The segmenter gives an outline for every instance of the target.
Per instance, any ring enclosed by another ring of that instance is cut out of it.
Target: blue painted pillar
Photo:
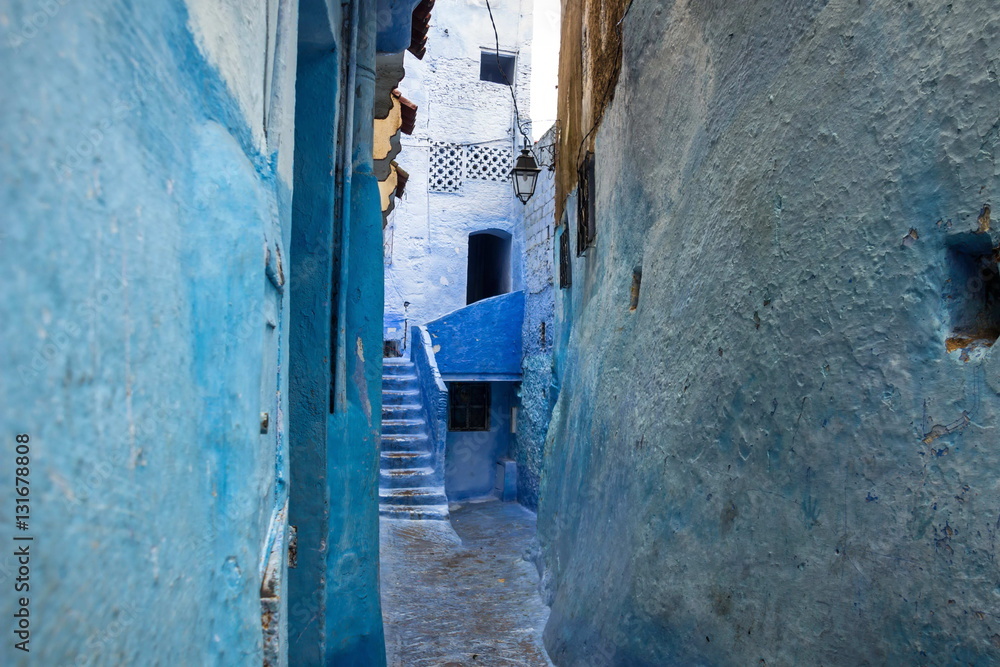
[[[329,605],[327,609],[327,664],[369,666],[385,665],[385,657],[378,584],[378,469],[381,411],[382,309],[383,300],[382,235],[380,199],[372,167],[374,73],[375,51],[375,0],[356,0],[358,27],[351,154],[348,219],[342,222],[345,235],[342,260],[345,264],[340,338],[344,343],[338,351],[345,379],[337,385],[335,410],[330,416],[328,474],[330,500],[330,526],[328,564]]]
[[[289,385],[289,522],[297,531],[297,564],[289,570],[289,665],[324,665],[328,590],[326,568],[330,507],[327,479],[327,447],[333,355],[332,322],[336,300],[336,285],[332,282],[341,239],[334,221],[338,135],[341,101],[342,42],[340,28],[339,3],[333,5],[334,16],[330,20],[326,1],[312,0],[300,4],[296,104],[292,240],[290,258],[290,295],[291,315]]]

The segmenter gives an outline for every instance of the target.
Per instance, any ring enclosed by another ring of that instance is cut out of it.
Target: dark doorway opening
[[[467,280],[467,305],[484,299],[510,292],[511,284],[510,259],[511,234],[497,230],[488,230],[474,233],[469,236],[469,246]]]

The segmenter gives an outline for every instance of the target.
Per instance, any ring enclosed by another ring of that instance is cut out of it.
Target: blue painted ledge
[[[427,411],[427,420],[433,447],[435,484],[444,485],[445,454],[448,423],[448,391],[438,367],[430,336],[424,327],[414,326],[412,332],[411,359],[416,368],[421,396],[421,402]]]
[[[482,300],[454,311],[425,325],[433,344],[439,371],[445,380],[519,381],[521,377],[522,345],[522,325],[524,314],[524,291],[519,291]]]

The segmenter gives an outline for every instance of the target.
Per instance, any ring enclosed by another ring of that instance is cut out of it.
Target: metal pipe
[[[341,194],[341,220],[340,269],[337,305],[338,323],[334,381],[334,412],[346,411],[347,406],[346,379],[346,365],[347,345],[346,340],[347,290],[349,271],[352,178],[353,168],[354,114],[356,99],[356,79],[359,21],[360,14],[358,5],[363,0],[349,0],[349,10],[350,40],[347,67],[347,84],[344,98],[345,114],[341,146],[342,181]]]

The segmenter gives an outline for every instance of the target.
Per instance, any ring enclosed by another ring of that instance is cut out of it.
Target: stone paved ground
[[[550,667],[540,638],[549,612],[537,594],[538,577],[534,565],[522,559],[535,532],[535,515],[515,503],[487,502],[466,504],[451,511],[451,522],[381,519],[381,596],[389,667],[453,667],[493,666]]]

